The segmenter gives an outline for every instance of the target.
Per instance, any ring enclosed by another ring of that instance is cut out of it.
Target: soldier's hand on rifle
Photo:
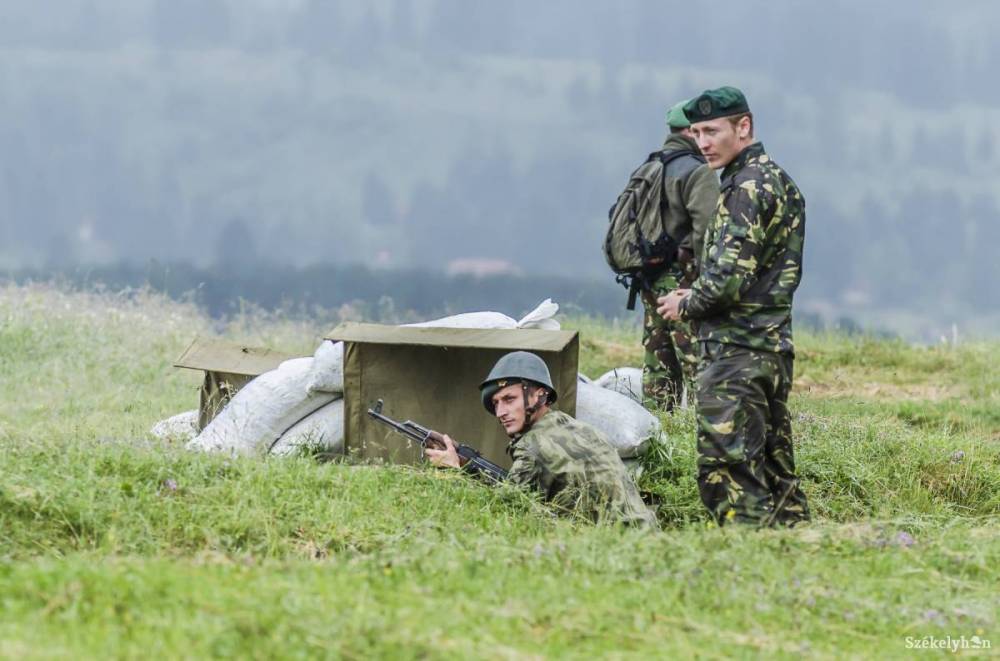
[[[690,289],[677,289],[664,296],[658,298],[657,301],[659,305],[657,309],[657,313],[667,320],[680,320],[679,308],[680,304],[690,293]]]
[[[461,466],[454,442],[447,434],[442,435],[445,448],[444,450],[433,449],[427,446],[424,451],[426,457],[434,466],[458,468]]]

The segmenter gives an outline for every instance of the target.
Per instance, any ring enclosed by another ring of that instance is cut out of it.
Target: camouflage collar
[[[722,186],[725,187],[731,182],[726,181],[733,177],[748,164],[749,161],[765,154],[764,145],[760,142],[754,142],[743,149],[724,169],[721,176]]]
[[[527,432],[522,433],[518,433],[511,437],[507,445],[506,450],[507,454],[512,456],[514,448],[520,440],[530,433],[546,426],[554,422],[559,412],[550,408],[547,413],[537,420],[535,422]]]

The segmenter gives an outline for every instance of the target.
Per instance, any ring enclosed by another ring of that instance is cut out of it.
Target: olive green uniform
[[[529,431],[513,439],[508,448],[514,460],[507,481],[538,491],[544,499],[563,512],[573,512],[596,522],[618,522],[630,525],[657,527],[655,516],[644,504],[634,483],[617,453],[597,429],[560,411],[550,410],[532,425]]]
[[[693,257],[701,254],[704,234],[708,225],[714,217],[719,194],[718,179],[709,167],[693,156],[683,156],[669,163],[664,174],[664,183],[667,206],[664,222],[667,234],[680,239],[680,254],[688,258],[678,261],[658,276],[642,294],[644,309],[643,342],[644,352],[643,375],[644,402],[648,407],[671,410],[679,400],[685,383],[693,384],[699,360],[698,351],[690,324],[685,321],[666,321],[657,312],[657,298],[697,278],[697,264]],[[663,151],[688,151],[699,154],[697,146],[692,138],[678,133],[670,133],[663,146]]]

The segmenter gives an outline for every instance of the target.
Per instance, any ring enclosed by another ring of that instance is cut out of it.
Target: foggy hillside
[[[808,208],[805,278],[798,300],[801,311],[936,334],[957,324],[970,332],[993,333],[1000,314],[996,245],[1000,247],[1000,130],[999,43],[991,32],[1000,22],[1000,5],[990,2],[752,2],[703,4],[644,0],[621,2],[418,0],[272,0],[5,0],[0,19],[0,266],[6,270],[155,260],[204,266],[245,263],[297,266],[363,263],[371,267],[537,272],[584,279],[610,278],[599,249],[608,210],[630,170],[663,141],[665,108],[708,87],[730,84],[743,88],[755,113],[758,137],[802,187]]]

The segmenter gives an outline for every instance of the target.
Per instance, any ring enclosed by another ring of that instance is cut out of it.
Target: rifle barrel
[[[375,409],[369,408],[367,412],[374,419],[388,426],[399,433],[419,443],[423,446],[426,441],[426,435],[408,426],[409,422],[399,423],[392,419],[380,413]]]

